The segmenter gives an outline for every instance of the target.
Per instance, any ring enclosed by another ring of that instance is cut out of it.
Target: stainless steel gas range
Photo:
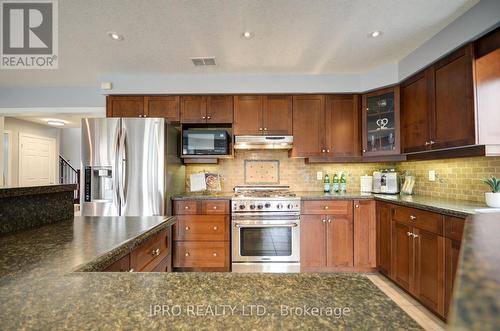
[[[235,194],[232,200],[232,272],[300,272],[300,198],[289,192],[289,186],[239,186],[234,188]]]

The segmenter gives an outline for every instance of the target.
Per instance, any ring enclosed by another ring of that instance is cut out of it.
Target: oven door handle
[[[297,227],[298,225],[297,223],[293,223],[275,224],[248,224],[234,223],[235,227],[240,228],[253,228],[272,227]]]

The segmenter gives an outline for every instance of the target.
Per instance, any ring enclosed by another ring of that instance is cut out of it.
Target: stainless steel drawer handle
[[[274,227],[297,227],[298,225],[297,223],[293,223],[275,224],[245,224],[235,223],[235,227],[240,228],[260,228],[267,227],[265,228]]]
[[[190,255],[189,251],[188,253],[187,251],[185,254],[186,257],[189,257]]]

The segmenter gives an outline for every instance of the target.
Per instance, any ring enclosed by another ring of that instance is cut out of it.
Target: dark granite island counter
[[[78,218],[0,237],[0,319],[3,330],[33,329],[38,330],[85,329],[255,329],[395,329],[418,330],[422,328],[363,275],[350,273],[328,274],[243,274],[221,273],[147,273],[79,272],[75,270],[98,270],[157,231],[173,222],[173,218],[145,217],[141,218]]]
[[[55,185],[33,186],[24,186],[6,187],[0,188],[0,235],[38,226],[57,222],[73,218],[74,212],[74,192],[76,188],[76,184],[53,184]]]

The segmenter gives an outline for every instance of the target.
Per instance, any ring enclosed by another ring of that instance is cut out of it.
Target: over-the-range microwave
[[[230,139],[227,131],[223,130],[206,130],[198,129],[194,130],[183,130],[182,149],[182,155],[225,155],[229,154],[229,147]]]

